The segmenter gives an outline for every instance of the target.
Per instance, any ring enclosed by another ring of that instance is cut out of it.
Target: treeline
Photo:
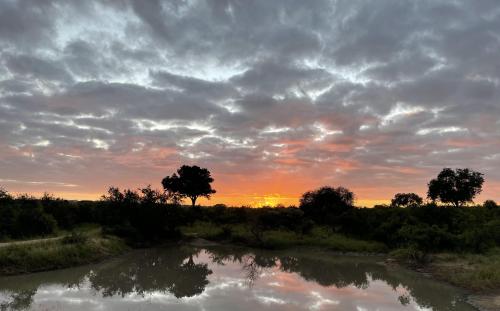
[[[78,224],[95,222],[98,209],[96,202],[88,201],[71,202],[66,200],[60,199],[47,194],[40,198],[25,194],[20,195],[13,197],[4,190],[0,188],[0,240],[19,239],[52,234],[58,229],[72,229]]]
[[[290,231],[302,235],[307,235],[317,226],[328,227],[332,232],[360,239],[382,242],[390,249],[404,248],[427,252],[441,251],[472,252],[481,252],[500,245],[500,210],[494,201],[488,200],[482,205],[467,205],[481,190],[483,181],[482,174],[466,169],[445,169],[429,183],[428,203],[414,193],[396,194],[390,205],[371,208],[354,208],[354,194],[345,187],[323,187],[306,193],[302,196],[299,207],[277,208],[231,208],[221,204],[204,208],[194,207],[197,196],[209,196],[216,191],[209,187],[213,180],[206,169],[184,167],[175,174],[165,179],[163,191],[155,190],[149,186],[137,190],[110,188],[100,201],[68,201],[45,195],[40,199],[25,195],[13,197],[3,190],[0,193],[0,240],[14,239],[51,234],[58,228],[69,230],[82,223],[96,223],[102,225],[105,232],[121,236],[134,243],[146,244],[180,237],[180,228],[197,222],[212,223],[223,230],[215,238],[257,246],[263,242],[264,232],[272,230]],[[235,240],[234,229],[237,225],[250,232],[251,240]],[[182,206],[178,203],[184,198],[189,198],[193,206]],[[196,179],[198,170],[202,178]]]
[[[117,188],[111,187],[106,195],[99,201],[69,201],[46,194],[39,198],[26,194],[15,196],[0,188],[0,241],[12,239],[22,239],[53,234],[59,229],[66,230],[71,230],[80,225],[91,223],[102,225],[105,231],[136,240],[155,240],[166,237],[172,237],[176,234],[177,220],[183,214],[183,210],[188,210],[177,204],[167,204],[164,194],[152,189],[149,185],[139,191],[131,190],[126,190],[122,192]]]

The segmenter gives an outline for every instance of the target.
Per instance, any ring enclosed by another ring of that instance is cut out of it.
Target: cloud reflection
[[[403,305],[408,310],[473,310],[460,300],[461,293],[446,285],[422,278],[411,272],[381,265],[373,258],[334,256],[326,253],[311,253],[252,251],[238,248],[222,247],[203,249],[176,246],[167,248],[138,251],[98,265],[0,279],[0,305],[7,310],[41,309],[68,310],[118,310],[131,309],[152,310],[173,308],[179,310],[267,310],[400,310]]]

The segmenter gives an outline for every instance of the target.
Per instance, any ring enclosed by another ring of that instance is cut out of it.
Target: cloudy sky
[[[359,205],[390,199],[395,193],[413,191],[425,196],[426,183],[444,167],[469,167],[485,174],[486,183],[479,201],[489,198],[500,200],[500,5],[497,0],[443,1],[392,1],[212,0],[159,1],[107,0],[95,1],[1,0],[0,11],[0,184],[9,191],[39,193],[48,191],[67,198],[98,198],[108,186],[135,187],[150,184],[159,188],[161,179],[183,164],[195,164],[210,168],[218,194],[210,201],[240,204],[295,203],[302,192],[323,185],[344,185],[356,193]]]

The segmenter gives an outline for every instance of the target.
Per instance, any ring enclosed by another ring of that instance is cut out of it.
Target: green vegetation
[[[439,278],[461,287],[476,290],[483,290],[494,289],[498,290],[500,287],[500,248],[494,248],[483,254],[442,254],[432,255],[433,259],[428,268],[433,275]]]
[[[50,270],[64,268],[94,262],[123,253],[127,248],[125,244],[121,239],[114,237],[100,237],[96,236],[92,237],[84,236],[80,233],[76,233],[67,238],[41,242],[0,247],[0,274],[7,275]]]
[[[280,249],[299,246],[316,247],[320,247],[329,250],[343,252],[353,252],[380,253],[388,251],[386,247],[383,243],[371,241],[365,241],[347,237],[343,235],[334,233],[332,229],[325,226],[316,226],[306,234],[286,229],[274,230],[264,230],[259,238],[248,225],[243,224],[219,226],[210,222],[196,222],[191,225],[182,227],[181,231],[184,237],[191,237],[201,238],[214,241],[218,241],[248,245],[254,247],[273,249]]]
[[[428,272],[437,278],[448,282],[457,286],[475,291],[492,290],[498,290],[500,287],[500,248],[493,248],[486,252],[480,254],[476,253],[441,253],[427,254],[415,248],[407,248],[391,251],[389,256],[399,262],[413,266]]]

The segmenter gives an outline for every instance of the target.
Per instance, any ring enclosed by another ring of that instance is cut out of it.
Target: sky
[[[69,199],[96,199],[110,187],[135,188],[149,184],[159,189],[161,180],[183,164],[207,167],[212,173],[217,194],[205,204],[223,203],[240,205],[297,204],[300,194],[324,185],[349,187],[356,195],[358,206],[387,202],[396,192],[415,192],[425,197],[427,184],[443,167],[475,169],[485,174],[484,191],[475,201],[500,200],[500,7],[497,0],[346,1],[258,0],[169,1],[101,0],[84,1],[2,0],[0,4],[0,185],[11,192],[50,193]]]

